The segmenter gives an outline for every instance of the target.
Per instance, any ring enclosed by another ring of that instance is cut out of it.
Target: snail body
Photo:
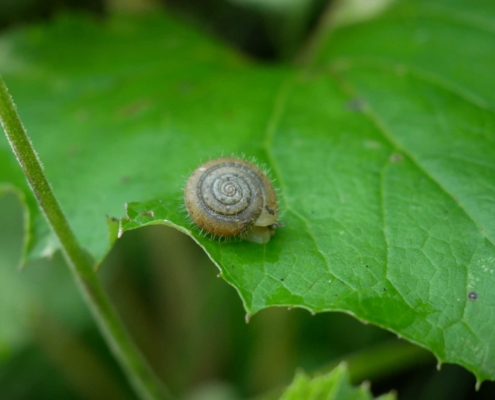
[[[247,240],[259,243],[267,243],[278,226],[277,222],[278,214],[278,204],[275,190],[270,180],[258,167],[246,161],[235,158],[219,158],[207,162],[196,169],[187,181],[184,197],[186,208],[193,222],[204,231],[214,236],[225,237],[241,236]]]

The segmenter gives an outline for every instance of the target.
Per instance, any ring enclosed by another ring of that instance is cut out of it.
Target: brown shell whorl
[[[227,237],[241,235],[259,222],[264,226],[275,224],[277,219],[278,211],[275,191],[270,181],[262,171],[251,163],[235,158],[222,158],[209,161],[196,169],[187,182],[185,192],[185,202],[187,210],[193,222],[203,230],[215,236]]]

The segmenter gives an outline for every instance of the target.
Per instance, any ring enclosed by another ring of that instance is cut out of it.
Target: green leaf
[[[298,373],[290,387],[285,391],[280,400],[297,400],[301,399],[310,400],[371,400],[373,397],[369,390],[368,386],[364,384],[357,388],[352,387],[349,382],[349,374],[345,364],[341,364],[331,372],[325,375],[316,377],[312,379],[303,373]],[[376,398],[382,400],[393,400],[397,397],[392,394],[388,394]]]
[[[495,141],[494,88],[495,8],[487,1],[470,8],[466,2],[401,2],[379,18],[326,33],[312,66],[299,70],[290,67],[255,65],[198,33],[166,17],[115,17],[103,25],[78,17],[65,16],[50,24],[13,32],[0,40],[0,67],[52,185],[79,241],[99,264],[117,237],[115,218],[122,218],[120,232],[152,224],[168,224],[191,236],[204,249],[219,268],[224,279],[236,288],[249,315],[269,306],[304,307],[312,312],[342,311],[385,328],[432,351],[440,361],[454,362],[471,369],[479,380],[495,379],[495,290],[495,218]],[[182,192],[187,176],[204,160],[230,154],[253,156],[268,167],[280,191],[281,220],[286,223],[266,246],[237,241],[219,242],[200,235],[183,210]],[[29,249],[30,258],[50,253],[57,247],[34,202],[6,142],[0,140],[0,181],[10,182],[25,191],[32,219]]]

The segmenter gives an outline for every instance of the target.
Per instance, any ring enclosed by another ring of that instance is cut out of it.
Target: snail
[[[191,219],[199,228],[215,237],[232,237],[239,236],[249,241],[260,243],[267,243],[281,224],[277,223],[278,213],[278,204],[275,189],[266,174],[253,164],[237,158],[220,158],[206,162],[196,169],[187,181],[184,195],[185,205]]]

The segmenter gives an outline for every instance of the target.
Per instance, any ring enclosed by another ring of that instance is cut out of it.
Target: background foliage
[[[492,300],[493,226],[489,217],[493,206],[493,111],[490,107],[493,34],[485,15],[490,5],[467,9],[460,3],[411,4],[404,1],[372,21],[337,29],[327,42],[324,28],[315,36],[322,47],[307,45],[298,60],[315,60],[312,66],[297,71],[281,64],[267,66],[247,60],[187,25],[162,15],[107,18],[103,24],[84,16],[66,15],[28,29],[10,31],[1,43],[0,71],[5,75],[54,188],[77,235],[98,263],[116,238],[116,221],[101,216],[122,217],[125,201],[156,199],[129,205],[124,230],[163,221],[190,229],[178,205],[183,181],[201,158],[222,152],[244,152],[270,165],[282,189],[282,215],[287,225],[266,248],[244,243],[217,244],[190,232],[218,263],[224,278],[236,287],[249,314],[271,305],[301,306],[316,311],[341,309],[388,328],[433,350],[440,359],[462,363],[482,379],[493,378],[492,323]],[[228,397],[252,395],[288,382],[297,365],[312,370],[357,348],[375,344],[382,360],[396,348],[376,345],[387,334],[340,315],[326,314],[311,318],[303,311],[266,310],[245,327],[230,297],[233,291],[211,279],[213,268],[197,268],[207,260],[183,237],[157,227],[140,233],[127,232],[100,270],[111,286],[118,278],[116,300],[132,332],[166,382],[177,392],[220,390]],[[89,391],[84,376],[93,370],[113,397],[128,396],[115,382],[122,380],[94,332],[83,338],[91,325],[61,266],[44,262],[40,268],[28,267],[22,275],[5,267],[5,337],[5,390],[13,396],[22,396],[11,361],[24,351],[30,358],[40,347],[71,385],[60,384],[44,390],[76,391],[78,396],[102,396]],[[267,59],[291,58],[314,26],[314,17],[322,12],[321,3],[305,3],[305,14],[296,2],[286,10],[250,4],[218,4],[216,10],[248,8],[245,26],[260,19],[269,29],[251,45],[225,30],[226,39]],[[28,247],[30,259],[52,254],[57,248],[29,194],[26,198],[33,220]],[[445,372],[432,374],[432,389],[416,383],[413,374],[383,387],[402,387],[403,396],[434,394]],[[224,26],[200,7],[175,11],[218,33]],[[24,181],[5,145],[2,179],[22,186]],[[15,264],[20,237],[5,228],[6,266]],[[363,350],[359,365],[369,366],[353,379],[371,378],[374,353]],[[405,355],[396,367],[416,364],[428,358],[418,350],[409,360]],[[5,198],[5,214],[20,226],[12,198]],[[63,342],[78,361],[76,368],[55,345]],[[461,377],[448,385],[462,399]],[[55,140],[38,140],[55,132],[65,132]],[[163,235],[167,237],[168,253],[162,254]],[[463,54],[464,63],[446,62]],[[474,302],[468,295],[475,291],[481,297]],[[345,19],[327,19],[329,26]],[[273,24],[274,15],[287,24]],[[27,290],[30,278],[37,290]],[[388,376],[383,367],[376,378]],[[214,378],[228,383],[212,385]],[[269,30],[279,30],[271,40]]]

